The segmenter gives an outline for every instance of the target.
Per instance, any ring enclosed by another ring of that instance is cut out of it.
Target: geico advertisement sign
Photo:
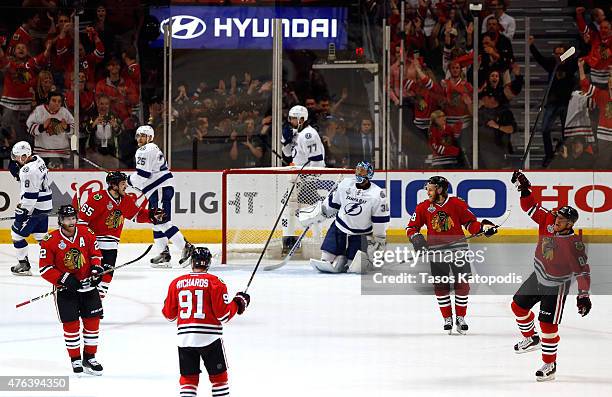
[[[532,190],[536,197],[541,200],[544,207],[552,209],[567,205],[571,205],[578,209],[580,216],[580,223],[585,227],[612,228],[612,172],[603,172],[594,174],[587,172],[528,172],[527,175],[533,185]],[[516,228],[526,228],[533,227],[532,221],[524,213],[520,207],[519,195],[514,186],[510,181],[511,172],[457,172],[443,174],[450,182],[449,192],[465,200],[476,217],[490,219],[494,221],[502,221],[507,210],[511,210],[511,214],[505,226]],[[430,173],[405,172],[389,172],[387,192],[390,204],[391,220],[390,228],[404,228],[416,205],[427,198],[424,188]],[[381,187],[386,187],[386,180],[374,180]]]
[[[179,226],[191,229],[217,229],[221,228],[220,219],[220,207],[221,173],[215,172],[192,173],[178,172],[174,173],[175,198],[173,204],[173,222]],[[82,172],[56,171],[49,174],[50,185],[53,195],[53,207],[57,208],[61,205],[71,203],[78,191],[79,203],[85,202],[90,195],[106,188],[105,172]],[[20,189],[19,184],[8,172],[0,172],[0,212],[5,216],[12,215],[19,200]],[[137,198],[137,203],[142,204],[145,199],[141,193],[132,189],[128,188],[129,193]],[[129,221],[124,225],[128,228],[145,228],[151,226],[141,225]]]

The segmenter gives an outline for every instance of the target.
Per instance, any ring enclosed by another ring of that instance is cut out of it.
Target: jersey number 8
[[[204,306],[204,290],[197,290],[193,291],[187,290],[181,290],[178,295],[179,305],[181,309],[179,315],[181,319],[188,319],[193,317],[195,319],[205,319]],[[195,303],[194,300],[194,293],[195,295]],[[195,305],[195,311],[193,310]]]

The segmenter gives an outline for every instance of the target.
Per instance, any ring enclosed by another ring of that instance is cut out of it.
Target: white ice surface
[[[574,296],[569,296],[560,332],[557,381],[544,384],[535,383],[534,372],[541,364],[539,351],[516,356],[511,348],[520,338],[509,304],[511,296],[471,296],[468,317],[471,332],[466,336],[448,336],[441,332],[442,323],[435,299],[430,296],[361,296],[359,277],[351,275],[321,275],[304,265],[291,265],[273,272],[258,272],[249,291],[253,301],[244,316],[237,316],[225,327],[224,336],[232,396],[427,396],[513,396],[547,393],[556,396],[612,396],[612,326],[612,296],[594,296],[592,313],[583,319],[577,315]],[[98,357],[106,370],[102,377],[71,378],[70,391],[50,393],[14,393],[0,392],[0,396],[178,396],[178,364],[174,325],[163,318],[160,312],[169,282],[186,269],[150,269],[147,259],[117,272],[104,303],[105,317],[102,321]],[[0,375],[69,375],[71,371],[63,339],[63,334],[51,297],[15,310],[16,303],[49,291],[48,283],[39,277],[14,277],[8,267],[14,263],[12,247],[4,244],[0,249]],[[253,267],[241,265],[214,268],[212,272],[223,278],[232,293],[244,289]],[[120,248],[118,264],[139,256],[145,245],[123,244]],[[210,395],[208,379],[202,375],[199,396]],[[31,262],[36,264],[36,255],[31,255]]]

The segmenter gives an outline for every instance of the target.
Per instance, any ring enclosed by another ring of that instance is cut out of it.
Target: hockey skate
[[[98,363],[94,355],[90,355],[86,354],[84,356],[83,363],[83,367],[86,373],[97,376],[101,376],[103,373],[103,369],[102,365]]]
[[[545,381],[554,380],[556,376],[556,362],[552,362],[554,363],[545,363],[540,369],[536,371],[536,380],[539,382]]]
[[[283,236],[282,241],[283,247],[281,252],[281,256],[284,258],[287,254],[288,255],[291,250],[297,241],[298,237],[296,236]]]
[[[76,374],[80,374],[83,373],[84,370],[81,358],[74,358],[76,359],[72,359],[71,365],[72,365],[73,372]]]
[[[28,259],[27,257],[23,260],[19,260],[19,264],[11,267],[11,271],[14,275],[25,276],[30,276],[32,275],[31,271],[31,267]]]
[[[159,255],[155,257],[150,260],[151,264],[151,267],[156,268],[170,268],[171,266],[170,262],[171,258],[171,257],[168,246]]]
[[[448,317],[444,318],[444,331],[447,331],[449,335],[452,334],[453,322],[452,316],[450,317]]]
[[[456,319],[456,329],[459,334],[464,335],[466,334],[469,328],[463,316],[457,316]]]
[[[540,337],[537,335],[532,335],[534,336],[524,338],[523,340],[518,343],[514,345],[514,350],[516,354],[520,354],[540,349],[541,348],[540,341]]]
[[[182,252],[182,256],[180,260],[179,259],[179,264],[182,264],[188,260],[191,256],[195,248],[191,243],[187,242],[186,242]]]

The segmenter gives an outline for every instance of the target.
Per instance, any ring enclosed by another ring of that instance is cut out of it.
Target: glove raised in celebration
[[[531,184],[525,175],[520,171],[516,170],[517,171],[514,171],[512,176],[511,181],[517,188],[517,190],[523,194],[527,194],[528,195]]]
[[[482,232],[486,237],[490,237],[497,233],[498,231],[496,226],[490,221],[486,219],[485,219],[481,221],[481,228],[480,232]]]
[[[74,275],[74,274],[66,272],[59,278],[58,283],[61,286],[65,288],[70,291],[75,292],[83,287],[80,281]]]
[[[240,315],[244,313],[250,302],[250,295],[244,292],[238,292],[233,299],[233,300],[236,304],[238,308],[237,313]]]
[[[424,237],[421,233],[415,233],[410,239],[415,251],[419,251],[422,250],[427,249],[427,243]]]
[[[592,305],[588,292],[580,291],[577,297],[577,301],[578,313],[583,317],[587,315],[590,312]]]

